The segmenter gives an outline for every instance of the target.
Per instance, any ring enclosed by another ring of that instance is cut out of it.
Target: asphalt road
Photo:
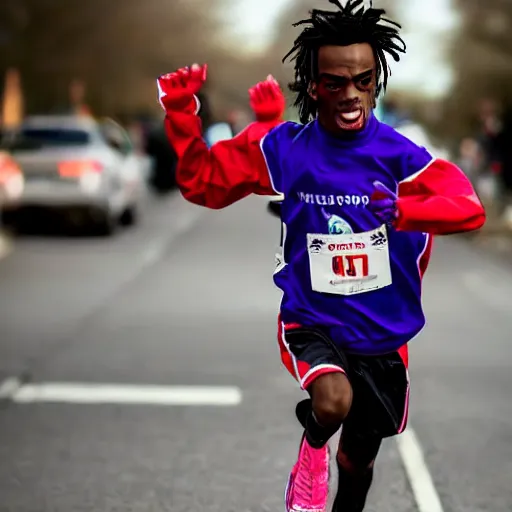
[[[4,400],[0,405],[0,511],[33,512],[160,512],[261,512],[283,510],[283,492],[288,472],[295,459],[300,430],[292,411],[302,394],[280,363],[275,333],[279,294],[271,282],[279,223],[266,212],[264,199],[254,197],[220,212],[205,211],[174,197],[147,205],[142,224],[111,239],[28,236],[16,240],[14,251],[0,263],[0,382],[15,376],[36,383],[52,382],[172,385],[237,386],[243,395],[239,406],[188,406],[58,403],[20,403]],[[510,302],[512,271],[460,239],[438,240],[433,262],[426,276],[424,297],[429,323],[410,349],[412,387],[410,424],[420,443],[444,512],[510,512],[512,508],[512,322]],[[376,478],[367,510],[375,512],[437,512],[434,507],[419,508],[395,441],[388,439],[379,457]]]

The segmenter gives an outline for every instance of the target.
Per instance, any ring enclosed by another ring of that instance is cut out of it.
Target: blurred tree
[[[218,25],[212,15],[225,0],[174,0],[168,3],[157,0],[120,0],[109,2],[101,0],[2,0],[0,6],[0,73],[12,66],[20,69],[29,111],[69,108],[69,88],[73,80],[82,80],[86,87],[86,99],[97,113],[108,113],[130,110],[146,110],[156,105],[155,77],[196,60],[209,61],[222,52],[214,42]]]
[[[457,0],[456,4],[461,16],[461,28],[454,40],[451,50],[451,57],[456,77],[453,94],[448,97],[444,103],[445,121],[438,129],[460,138],[477,130],[479,122],[478,115],[479,106],[483,98],[493,98],[506,105],[512,102],[512,33],[509,28],[512,24],[512,3],[507,0],[488,0],[484,2],[475,0]]]
[[[292,78],[291,64],[283,65],[280,60],[290,48],[299,30],[292,27],[292,23],[304,17],[312,6],[311,0],[297,0],[278,22],[275,41],[264,55],[245,55],[238,52],[236,46],[223,40],[223,15],[234,0],[114,0],[107,2],[100,0],[0,0],[0,74],[12,67],[20,70],[28,112],[49,111],[71,111],[71,84],[82,83],[84,88],[84,101],[90,105],[94,114],[122,115],[157,112],[155,78],[160,74],[197,61],[209,63],[209,79],[204,90],[212,106],[211,119],[224,118],[233,108],[248,107],[247,88],[272,73],[285,85]]]

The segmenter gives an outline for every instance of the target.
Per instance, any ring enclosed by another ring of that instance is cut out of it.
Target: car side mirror
[[[123,140],[119,140],[118,138],[111,137],[107,139],[107,141],[110,147],[117,151],[122,155],[124,156],[128,156],[132,151],[132,147],[128,142]]]

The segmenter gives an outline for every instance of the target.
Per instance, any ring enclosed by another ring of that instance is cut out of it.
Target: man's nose
[[[353,107],[357,106],[361,104],[361,100],[360,97],[355,94],[354,95],[348,96],[340,96],[338,99],[338,107],[343,108]]]
[[[341,90],[338,98],[338,102],[344,105],[352,103],[358,103],[360,100],[360,93],[359,91],[352,82],[349,82],[346,87]]]

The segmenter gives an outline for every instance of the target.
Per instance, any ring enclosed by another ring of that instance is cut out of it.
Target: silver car
[[[5,146],[23,173],[23,189],[17,196],[5,199],[2,205],[4,212],[13,212],[32,207],[57,209],[78,214],[101,234],[111,235],[120,222],[126,225],[135,223],[145,183],[140,157],[135,153],[125,130],[112,120],[99,122],[91,118],[71,116],[36,116],[26,118],[19,130],[3,140]]]

